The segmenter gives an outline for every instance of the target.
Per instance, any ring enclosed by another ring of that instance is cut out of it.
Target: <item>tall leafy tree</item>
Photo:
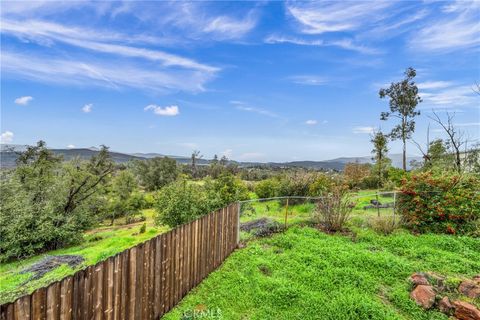
[[[136,161],[133,166],[134,171],[139,179],[142,186],[149,191],[155,191],[176,180],[179,174],[179,171],[175,160],[167,157],[158,157],[143,161]]]
[[[405,70],[405,77],[401,82],[391,83],[390,88],[380,89],[379,94],[380,98],[388,98],[390,111],[381,113],[381,120],[387,120],[392,117],[399,119],[399,123],[394,127],[389,135],[392,140],[401,140],[403,144],[402,165],[404,171],[406,171],[406,142],[411,138],[413,133],[415,130],[415,117],[421,113],[415,109],[416,107],[422,100],[418,93],[418,88],[414,81],[416,74],[416,70],[410,67]]]

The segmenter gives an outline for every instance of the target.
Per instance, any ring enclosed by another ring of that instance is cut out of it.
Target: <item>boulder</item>
[[[471,279],[478,284],[480,284],[480,275],[476,275]]]
[[[423,285],[429,285],[426,274],[422,273],[415,273],[411,275],[410,280],[414,285],[414,286]]]
[[[448,297],[446,296],[440,300],[438,304],[438,308],[441,312],[445,314],[450,315],[453,309],[453,307]]]
[[[475,299],[480,297],[480,284],[477,282],[473,280],[465,280],[458,286],[458,291],[462,294],[470,298]]]
[[[420,284],[421,285],[417,285],[415,289],[410,293],[410,297],[417,303],[417,305],[421,306],[425,309],[428,309],[432,307],[435,302],[435,292],[432,286]]]
[[[480,320],[480,310],[475,306],[467,302],[461,301],[453,301],[452,303],[455,309],[455,311],[454,315],[457,319],[462,320]]]

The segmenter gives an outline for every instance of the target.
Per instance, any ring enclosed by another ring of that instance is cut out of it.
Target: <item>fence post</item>
[[[396,213],[396,192],[394,189],[394,196],[393,211],[393,223],[395,223]]]
[[[237,201],[237,236],[236,243],[238,247],[240,240],[240,218],[241,206],[241,202],[239,201]]]
[[[288,212],[289,202],[289,198],[287,197],[286,203],[285,218],[285,231],[287,228],[287,222]]]

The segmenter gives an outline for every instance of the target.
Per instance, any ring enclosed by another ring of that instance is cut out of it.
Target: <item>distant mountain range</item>
[[[363,157],[343,157],[330,160],[320,161],[304,161],[282,162],[269,162],[265,163],[255,162],[240,162],[232,161],[243,167],[263,166],[280,168],[283,167],[299,167],[313,169],[334,170],[341,171],[347,163],[372,163],[371,157],[367,156]],[[130,154],[112,151],[110,151],[112,159],[117,163],[124,163],[133,160],[144,160],[156,157],[163,157],[167,156],[175,160],[179,163],[185,164],[191,161],[190,157],[181,156],[167,155],[156,153],[136,153]],[[0,144],[0,168],[10,168],[15,167],[15,162],[17,158],[17,153],[25,150],[27,146],[23,145],[12,145]],[[99,149],[95,147],[89,148],[53,149],[50,150],[58,155],[61,155],[67,161],[76,157],[83,159],[89,159],[94,155],[98,153]],[[396,167],[401,167],[402,161],[402,154],[392,154],[388,156],[392,159],[392,164]],[[198,165],[205,165],[209,164],[211,160],[205,159],[198,159]],[[421,157],[408,157],[408,163],[412,160],[421,161]]]

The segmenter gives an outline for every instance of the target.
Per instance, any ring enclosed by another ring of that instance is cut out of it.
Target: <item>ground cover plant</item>
[[[165,319],[192,319],[196,316],[216,320],[219,313],[224,319],[448,319],[445,315],[437,311],[424,311],[409,298],[410,283],[408,277],[416,271],[429,271],[456,278],[470,277],[480,272],[480,239],[429,234],[416,236],[404,230],[397,231],[389,236],[383,236],[369,229],[354,228],[355,235],[329,235],[310,227],[293,226],[287,231],[273,236],[250,241],[245,248],[235,251],[218,270],[213,273],[186,297]]]

